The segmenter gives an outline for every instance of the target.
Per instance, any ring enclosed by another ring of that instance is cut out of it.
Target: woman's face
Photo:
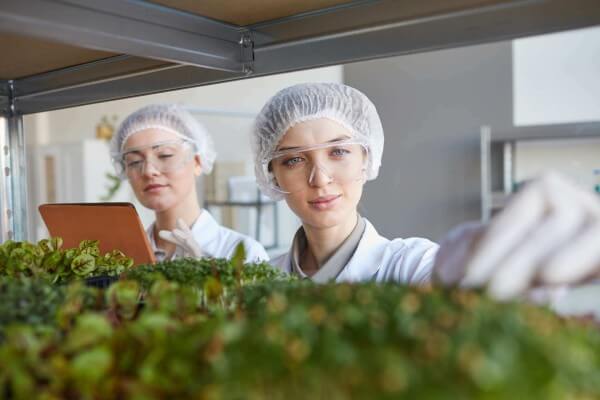
[[[304,224],[319,229],[333,227],[347,221],[355,212],[361,197],[365,180],[363,167],[366,156],[361,145],[354,145],[352,155],[335,147],[327,147],[306,152],[298,155],[291,154],[286,158],[278,159],[271,161],[271,168],[276,180],[283,181],[297,168],[306,168],[306,174],[299,174],[304,178],[296,180],[293,184],[295,189],[292,193],[286,194],[285,198],[288,205]],[[310,146],[338,141],[351,138],[350,132],[341,125],[329,119],[321,118],[300,123],[288,130],[277,145],[277,151],[298,147]],[[336,165],[345,157],[351,157],[351,163],[358,164],[349,168],[353,171],[351,179],[336,179],[336,176],[343,176],[348,170],[335,171]]]
[[[200,159],[198,155],[193,155],[191,146],[184,144],[176,134],[159,129],[148,129],[136,133],[130,136],[123,147],[127,176],[137,198],[144,206],[157,212],[165,211],[182,203],[192,192],[195,197],[195,178],[201,174]],[[132,149],[136,150],[129,153],[126,152]],[[160,146],[153,146],[157,144],[164,144]],[[171,168],[164,168],[165,164]],[[172,162],[177,159],[177,163]]]

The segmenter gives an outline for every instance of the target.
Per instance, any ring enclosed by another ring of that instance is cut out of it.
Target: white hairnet
[[[123,150],[123,147],[129,137],[134,134],[147,129],[159,129],[171,132],[194,144],[196,154],[200,156],[203,174],[209,174],[212,170],[216,155],[213,142],[207,131],[184,107],[174,104],[155,104],[146,106],[129,115],[122,123],[113,137],[110,144],[111,155],[118,154]]]
[[[379,116],[373,103],[361,92],[344,84],[334,83],[306,83],[292,86],[281,90],[270,99],[256,118],[252,140],[252,144],[255,160],[255,172],[258,185],[263,193],[275,200],[283,198],[283,194],[273,189],[271,184],[273,177],[271,173],[266,173],[262,167],[262,162],[274,152],[280,140],[289,129],[295,125],[305,121],[323,118],[327,118],[339,123],[347,129],[353,137],[363,142],[369,148],[366,175],[367,180],[374,180],[377,176],[381,163],[384,141],[383,129]]]

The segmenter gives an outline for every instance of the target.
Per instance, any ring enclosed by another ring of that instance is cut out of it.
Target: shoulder
[[[439,248],[438,244],[426,238],[414,237],[409,238],[397,238],[390,241],[386,249],[389,254],[389,256],[398,259],[403,259],[404,261],[415,260],[420,260],[429,257],[434,257]]]
[[[419,254],[430,251],[435,250],[440,247],[438,244],[426,238],[416,237],[411,237],[409,238],[397,238],[390,240],[387,246],[390,252],[404,254]]]
[[[389,241],[385,248],[382,260],[382,267],[379,272],[378,280],[395,281],[410,284],[422,284],[430,281],[431,274],[435,257],[440,246],[429,239],[417,237],[409,238],[397,238]]]
[[[340,280],[359,281],[374,280],[378,282],[392,281],[409,284],[416,284],[428,282],[438,245],[428,239],[420,238],[399,238],[390,240],[380,235],[372,224],[366,219],[366,228],[356,250]]]
[[[360,245],[366,246],[369,248],[376,248],[389,255],[398,255],[416,254],[434,249],[437,251],[438,245],[429,239],[417,237],[388,239],[378,233],[374,226],[366,218],[366,227],[362,237]]]

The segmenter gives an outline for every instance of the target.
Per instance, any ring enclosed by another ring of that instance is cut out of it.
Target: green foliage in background
[[[122,181],[119,177],[109,172],[105,173],[105,175],[109,183],[105,186],[107,190],[106,194],[100,197],[100,201],[111,201],[121,187]]]

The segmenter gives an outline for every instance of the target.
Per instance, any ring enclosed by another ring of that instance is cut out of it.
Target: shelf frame
[[[59,41],[67,44],[110,51],[126,55],[15,80],[16,108],[21,115],[167,91],[298,70],[498,41],[592,26],[600,25],[600,9],[596,0],[434,0],[426,2],[419,0],[357,0],[341,5],[248,26],[236,26],[139,0],[5,0],[0,5],[0,30]]]

